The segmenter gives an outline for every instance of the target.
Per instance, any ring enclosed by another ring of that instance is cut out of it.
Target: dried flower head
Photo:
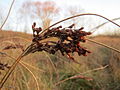
[[[66,28],[62,28],[62,26],[60,26],[46,30],[48,31],[46,32],[45,33],[41,35],[42,34],[38,34],[42,31],[42,28],[41,27],[37,28],[35,28],[36,24],[37,23],[33,23],[32,27],[33,31],[33,40],[32,40],[34,44],[32,46],[28,51],[28,52],[32,52],[33,53],[37,51],[45,51],[51,54],[55,54],[58,51],[60,51],[63,56],[66,54],[70,60],[72,60],[77,63],[71,55],[71,53],[77,52],[80,57],[80,55],[87,56],[87,53],[90,53],[90,51],[86,49],[81,46],[81,42],[85,42],[86,41],[85,36],[92,34],[90,33],[92,32],[87,32],[83,31],[84,27],[82,27],[78,29],[73,29],[73,26],[75,26],[75,24],[73,24]],[[50,37],[55,37],[59,39],[58,41],[49,41],[51,40],[47,41],[41,42],[42,39],[42,41],[47,38],[52,38]],[[37,32],[37,34],[34,33]]]

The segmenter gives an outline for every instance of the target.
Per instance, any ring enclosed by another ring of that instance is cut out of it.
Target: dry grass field
[[[28,55],[23,58],[22,59],[19,64],[15,69],[5,84],[2,90],[120,90],[120,54],[107,48],[88,41],[87,42],[87,43],[82,45],[91,51],[93,53],[87,54],[89,55],[85,57],[83,56],[79,56],[75,53],[74,55],[73,53],[74,58],[81,64],[77,64],[71,61],[65,56],[62,56],[59,51],[54,55],[49,54],[45,52],[38,52],[31,54]],[[24,49],[31,43],[32,39],[32,35],[18,32],[6,31],[0,31],[0,62],[5,64],[12,65],[12,64],[18,56],[22,53],[22,49],[21,48],[13,49],[5,49],[6,46],[14,45],[18,44],[24,47],[21,47]],[[101,42],[105,44],[113,47],[120,50],[120,37],[116,36],[97,36],[95,37],[89,37],[90,39]],[[4,68],[4,70],[0,70],[0,80],[4,76],[8,68]],[[79,75],[85,76],[85,77],[89,78],[88,80],[79,78]],[[75,76],[73,75],[78,75],[76,78],[70,79],[70,77]]]
[[[62,13],[60,13],[64,6],[60,7],[53,1],[36,1],[28,0],[23,2],[19,2],[15,0],[12,0],[9,8],[7,13],[1,10],[0,15],[0,71],[0,90],[120,90],[120,37],[119,28],[118,29],[113,26],[113,28],[108,24],[110,27],[101,28],[101,30],[105,30],[109,29],[114,31],[107,32],[103,33],[108,35],[100,35],[99,31],[97,36],[92,36],[93,33],[101,27],[110,22],[118,27],[120,26],[117,22],[120,18],[115,18],[111,20],[101,15],[92,13],[84,13],[84,9],[81,9],[81,7],[77,8],[76,5],[73,8],[69,6],[69,8],[66,6]],[[96,18],[94,23],[94,19],[90,18],[90,21],[88,18],[78,19],[72,19],[81,16],[96,16],[102,19],[106,20],[106,22],[99,24],[100,20]],[[33,34],[26,34],[30,27],[31,24],[32,28]],[[59,18],[61,18],[61,16],[65,18],[51,25],[55,18],[55,22]],[[90,32],[83,31],[84,27],[82,26],[89,27]],[[18,31],[18,29],[22,31],[23,29],[26,33],[18,32],[13,32],[12,30]],[[63,22],[65,23],[61,26],[52,27],[54,26]],[[8,6],[7,3],[9,1],[1,1]],[[76,29],[76,24],[79,24],[80,28]],[[36,21],[41,27],[36,27]],[[95,27],[96,20],[99,25]],[[66,27],[67,24],[73,23],[70,26]],[[68,22],[64,22],[70,19],[72,20]],[[94,26],[94,28],[90,30],[91,26]],[[7,8],[5,7],[1,5],[1,8]],[[13,29],[9,31],[5,31],[9,29]],[[63,13],[65,9],[65,14]]]

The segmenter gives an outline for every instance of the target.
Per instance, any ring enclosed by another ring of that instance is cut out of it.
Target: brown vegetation
[[[112,89],[117,90],[120,88],[119,85],[119,73],[120,73],[119,69],[119,65],[120,59],[119,54],[104,47],[91,43],[87,41],[86,45],[82,44],[86,47],[89,47],[89,50],[92,51],[92,54],[90,54],[86,57],[80,56],[80,57],[76,54],[75,53],[73,57],[81,64],[79,65],[74,64],[76,63],[69,63],[66,59],[65,57],[61,57],[61,54],[57,53],[54,56],[43,52],[39,53],[41,54],[35,53],[25,57],[22,61],[34,67],[26,66],[35,74],[32,74],[36,76],[34,77],[38,77],[37,82],[40,84],[38,85],[37,85],[39,88],[44,90],[45,88],[48,89],[57,88],[62,89],[62,86],[60,88],[59,84],[58,86],[54,86],[55,82],[57,85],[58,79],[55,79],[67,74],[77,75],[78,74],[90,77],[94,79],[98,86],[96,87],[102,88],[106,90]],[[11,77],[9,78],[14,80],[14,82],[12,82],[9,80],[8,80],[3,89],[18,88],[32,88],[28,90],[31,90],[36,87],[36,83],[35,84],[31,83],[34,82],[34,79],[31,80],[29,73],[22,67],[18,65],[18,66],[15,71],[11,76]],[[33,36],[22,33],[18,33],[9,31],[2,31],[0,32],[1,42],[1,50],[6,47],[6,45],[23,42],[22,43],[22,44],[24,47],[30,43],[32,38],[31,37]],[[99,36],[95,37],[93,37],[90,39],[95,40],[101,42],[116,48],[120,50],[118,41],[119,42],[120,41],[119,37]],[[13,50],[15,49],[10,49],[12,50],[1,51],[13,57],[18,57],[18,56],[21,52],[21,50],[19,49]],[[2,63],[12,65],[14,59],[11,59],[7,57],[1,56],[1,61]],[[105,66],[106,65],[108,65],[108,68],[104,70],[100,71],[99,68],[98,71],[94,71],[94,69],[98,68]],[[5,71],[1,71],[1,79],[3,75],[4,76]],[[55,74],[54,71],[55,70],[58,76],[58,77],[52,76]],[[53,64],[53,65],[49,62],[50,58],[52,60]],[[63,81],[63,84],[61,82],[61,86],[62,85],[65,83]],[[47,77],[45,73],[45,71],[47,73]],[[63,74],[59,74],[63,72],[65,73]],[[68,79],[68,83],[67,85],[70,83]],[[14,42],[17,40],[19,42]],[[24,85],[20,85],[23,83],[24,83]],[[32,85],[34,87],[29,87]],[[48,84],[51,84],[50,87]],[[45,80],[49,80],[49,82],[47,81]],[[20,74],[21,72],[21,75],[17,75]],[[27,39],[28,41],[28,42],[26,41]],[[47,54],[48,56],[48,57],[46,56]],[[61,67],[65,66],[64,67],[64,68]],[[16,79],[16,80],[14,79],[15,77]],[[65,88],[64,85],[63,88]],[[41,71],[42,68],[42,73]],[[47,78],[50,77],[49,79]],[[65,81],[66,82],[67,84],[67,81]],[[26,85],[27,83],[27,87]]]
[[[32,25],[33,33],[33,39],[31,39],[31,35],[16,34],[12,32],[8,34],[8,32],[4,33],[2,30],[0,38],[1,39],[0,52],[0,59],[1,57],[0,64],[0,71],[1,75],[0,76],[1,80],[0,85],[0,89],[15,89],[36,90],[34,89],[41,90],[39,89],[46,90],[52,89],[59,90],[76,90],[80,89],[89,90],[119,90],[120,88],[119,84],[120,80],[120,77],[119,72],[120,74],[119,65],[120,59],[119,55],[120,51],[119,44],[116,42],[119,42],[119,37],[103,37],[105,36],[97,37],[90,37],[86,39],[86,36],[91,34],[91,32],[87,32],[83,31],[83,27],[79,29],[73,29],[74,25],[74,24],[66,28],[62,28],[62,26],[50,29],[50,28],[59,23],[75,17],[88,15],[92,15],[101,17],[111,22],[117,26],[120,27],[120,25],[110,20],[103,16],[96,14],[86,13],[88,14],[80,14],[61,20],[50,26],[49,27],[51,19],[48,16],[57,11],[57,8],[53,7],[54,3],[50,2],[46,2],[41,4],[41,2],[34,2],[32,3],[28,2],[30,3],[25,3],[24,7],[31,9],[31,5],[33,5],[32,11],[33,9],[35,13],[35,14],[45,19],[43,23],[43,31],[41,27],[37,28],[35,28],[36,24],[35,23]],[[92,54],[86,57],[86,53],[91,53],[84,47],[89,47],[89,48],[92,52]],[[70,59],[79,64],[71,63],[66,59]],[[9,13],[6,19],[2,25],[1,30],[4,25],[9,15]],[[51,41],[51,37],[58,38],[58,40],[54,39],[54,41]],[[45,13],[43,14],[39,14],[40,10]],[[98,42],[96,41],[101,41],[101,38],[104,44]],[[70,58],[63,57],[65,54]],[[13,0],[13,3],[11,4],[11,8],[12,6],[15,0]],[[87,41],[85,40],[90,41],[85,44],[83,44]],[[93,44],[89,43],[93,41]],[[43,7],[38,7],[39,5]],[[9,12],[12,10],[10,8]],[[31,40],[33,42],[30,44]],[[84,55],[82,56],[80,58],[80,55]],[[47,38],[46,42],[44,39],[46,39]],[[25,61],[21,61],[21,59],[23,60]],[[100,45],[102,46],[97,46]],[[107,46],[110,45],[112,46]],[[18,54],[21,53],[23,54]],[[30,54],[33,53],[35,54]],[[32,76],[33,78],[30,77]]]

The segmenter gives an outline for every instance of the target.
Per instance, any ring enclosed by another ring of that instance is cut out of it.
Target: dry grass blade
[[[56,71],[57,71],[55,66],[52,61],[48,54],[45,52],[43,53],[47,56],[45,57],[48,57],[49,61],[50,61],[51,65],[56,73]]]
[[[25,62],[21,61],[20,62],[21,64],[25,64],[25,65],[30,67],[36,70],[42,72],[46,72],[44,70],[37,68],[36,67],[29,64]]]
[[[11,74],[17,65],[20,61],[24,55],[25,53],[26,55],[27,50],[29,50],[30,47],[26,48],[26,50],[19,55],[19,56],[16,60],[11,67],[7,72],[2,79],[0,83],[0,90],[2,88],[4,84]]]
[[[3,50],[16,49],[22,49],[20,50],[24,51],[23,45],[19,44],[14,44],[16,45],[7,45],[7,46],[3,48]]]
[[[10,6],[9,11],[3,23],[0,28],[1,31],[6,22],[9,16],[13,5],[15,1],[16,0],[13,0]]]
[[[23,76],[23,79],[22,80],[25,85],[26,85],[27,89],[28,90],[30,90],[30,88],[27,81],[27,77],[26,77],[24,72],[23,69],[24,68],[27,69],[23,66],[22,65],[23,68],[20,67],[22,66],[20,66],[18,67],[20,71],[22,76]],[[21,80],[17,80],[19,81]],[[22,82],[18,82],[20,83]],[[17,73],[17,72],[16,71],[16,73]],[[31,73],[30,72],[30,74],[31,74]],[[19,85],[19,87],[20,87],[20,86]]]
[[[102,70],[108,67],[110,65],[105,65],[105,66],[98,68],[92,69],[94,70],[89,70],[85,72],[78,74],[80,75],[75,75],[60,81],[56,83],[55,82],[55,86],[56,86],[68,80],[72,79],[81,78],[79,79],[84,79],[90,81],[94,79],[91,78],[82,76],[81,74],[84,74],[96,71]]]
[[[117,49],[107,45],[93,40],[89,39],[86,39],[89,41],[97,44],[108,48],[117,52],[120,53],[120,50]]]
[[[36,81],[37,89],[37,90],[41,90],[39,88],[39,85],[37,79],[31,70],[23,64],[23,65],[31,74],[35,80]]]
[[[32,68],[41,72],[41,71],[44,72],[46,72],[33,66],[26,63],[22,61],[20,61],[20,64],[29,71],[35,80],[38,87],[38,83],[37,80],[35,76],[32,72],[27,66],[26,68],[26,65]],[[15,58],[8,55],[9,54],[4,53],[4,55],[5,55],[15,60],[17,60]],[[39,90],[39,86],[38,89]]]
[[[42,72],[46,72],[44,70],[37,68],[36,67],[29,64],[23,61],[20,61],[21,66],[23,64],[32,68],[36,70]],[[17,60],[15,58],[5,53],[3,54],[11,58],[12,59]]]
[[[92,69],[94,70],[89,70],[85,72],[79,74],[83,74],[90,73],[96,71],[102,70],[110,66],[108,65],[103,66],[98,68]]]
[[[90,81],[94,79],[87,77],[80,75],[75,75],[73,76],[72,76],[63,80],[59,81],[60,82],[55,83],[55,87],[56,86],[62,83],[71,79],[79,79],[77,78],[82,79],[84,79]]]
[[[108,23],[110,22],[105,22],[95,27],[88,31],[91,31],[93,33],[98,29]],[[112,19],[112,21],[115,21],[120,19],[120,17]]]
[[[55,66],[48,54],[45,52],[44,52],[47,57],[48,57],[49,61],[55,72],[57,76],[57,80],[59,76],[59,75]]]
[[[6,81],[11,74],[12,72],[15,68],[19,61],[21,60],[23,52],[16,60],[8,71],[2,79],[0,83],[0,88],[1,90],[3,86]]]

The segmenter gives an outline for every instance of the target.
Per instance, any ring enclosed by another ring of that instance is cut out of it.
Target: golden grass
[[[58,57],[58,61],[54,62],[50,56],[49,58],[49,54],[41,52],[32,54],[25,57],[20,63],[24,64],[25,66],[25,63],[27,67],[32,69],[32,73],[34,72],[37,77],[37,81],[39,77],[39,82],[38,82],[40,89],[46,90],[50,90],[53,89],[54,85],[55,82],[59,82],[54,76],[54,74],[57,70],[57,72],[60,78],[61,77],[59,74],[61,72],[65,72],[63,73],[69,72],[76,73],[76,75],[79,74],[83,73],[87,71],[89,71],[91,72],[85,74],[86,75],[93,78],[104,86],[103,88],[108,88],[104,85],[106,85],[106,83],[113,79],[118,81],[120,77],[119,76],[119,72],[120,72],[118,68],[119,67],[118,63],[120,59],[120,58],[119,54],[106,48],[95,44],[87,41],[87,42],[84,46],[89,48],[89,49],[93,52],[86,57],[81,56],[80,58],[77,54],[74,55],[75,59],[81,63],[81,65],[78,65],[74,63],[70,62],[66,58],[62,56]],[[33,36],[22,33],[18,33],[18,37],[16,32],[11,32],[11,34],[8,33],[6,32],[8,31],[0,31],[1,32],[3,32],[0,34],[1,38],[0,41],[2,41],[0,48],[3,49],[4,46],[8,44],[12,44],[13,41],[14,43],[14,36],[20,43],[22,40],[22,44],[24,47],[29,44],[29,43]],[[116,37],[99,36],[91,38],[91,39],[106,44],[115,48],[120,49],[120,39]],[[12,58],[10,58],[14,60],[18,56],[20,52],[21,54],[21,50],[16,49],[16,50],[3,51],[6,53],[10,56],[12,56]],[[107,69],[100,71],[94,72],[92,72],[90,71],[93,70],[97,68],[101,67],[105,64],[103,63],[110,65]],[[50,77],[48,80],[47,82],[46,80],[46,76],[42,74],[46,72],[46,70],[49,71]],[[10,59],[6,57],[2,57],[1,63],[2,62],[10,62]],[[31,87],[28,82],[24,82],[24,84],[28,85],[28,88],[32,88]],[[45,64],[46,61],[49,61],[50,59],[51,64],[49,63],[47,63],[48,65]],[[102,80],[103,80],[102,82],[99,78],[102,76],[104,76]],[[52,87],[47,84],[48,83],[52,83],[53,85]],[[9,80],[5,83],[9,85],[10,85]],[[107,72],[110,69],[114,70],[108,73]],[[9,37],[12,37],[9,42],[8,36]],[[17,87],[20,89],[18,83],[14,85],[18,85]],[[112,78],[109,76],[111,75],[115,76]],[[59,68],[58,66],[65,67],[63,68]],[[15,70],[14,72],[18,73],[16,72],[19,72]],[[48,57],[46,56],[45,58],[45,55],[48,55]],[[93,75],[96,73],[96,76]],[[36,83],[33,85],[36,86]],[[19,79],[19,83],[21,83],[20,81]],[[54,55],[51,56],[55,57]],[[51,66],[52,69],[50,69]],[[53,70],[53,71],[50,70],[54,69]],[[15,76],[14,76],[14,77],[18,78]],[[25,39],[23,38],[26,37]],[[13,63],[12,61],[11,64]],[[39,63],[40,65],[37,64]],[[55,66],[53,65],[56,64]],[[42,83],[41,81],[42,78]],[[32,84],[31,81],[30,83]],[[6,33],[8,34],[4,34]],[[15,37],[14,35],[15,33]],[[2,40],[3,38],[3,42]],[[110,57],[109,55],[110,53]],[[13,58],[14,56],[15,58]],[[33,78],[32,76],[31,78]],[[49,67],[48,66],[49,64]],[[40,69],[41,68],[43,69]],[[55,79],[57,80],[54,80]],[[53,80],[55,81],[52,81]],[[116,84],[117,86],[117,83]]]

